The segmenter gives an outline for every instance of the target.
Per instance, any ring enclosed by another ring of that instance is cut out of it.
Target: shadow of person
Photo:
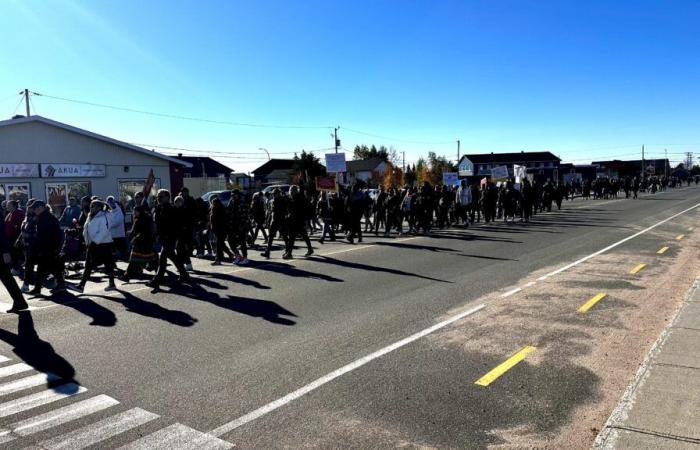
[[[139,298],[127,291],[118,290],[122,295],[124,299],[101,295],[97,297],[123,304],[127,311],[147,317],[163,320],[172,324],[184,327],[190,327],[199,321],[187,313],[183,311],[168,309],[157,304]]]
[[[82,295],[78,297],[69,292],[54,295],[49,299],[51,301],[73,309],[93,319],[89,325],[109,327],[116,325],[117,319],[114,312],[103,306]]]
[[[453,283],[453,282],[409,272],[403,271],[403,270],[365,264],[357,262],[353,262],[322,255],[315,255],[308,258],[315,261],[316,261],[339,266],[342,267],[368,271],[373,272],[381,272],[395,275],[413,277],[436,282],[447,283]]]
[[[258,317],[275,324],[291,326],[296,324],[296,322],[284,316],[297,317],[295,314],[276,303],[272,301],[248,298],[229,296],[228,299],[221,299],[211,302],[236,312],[253,317]]]
[[[16,335],[6,330],[0,328],[0,339],[14,347],[13,352],[28,365],[40,372],[53,374],[58,376],[47,382],[47,387],[65,393],[73,393],[77,391],[79,383],[75,378],[75,369],[66,359],[56,353],[52,345],[40,338],[34,326],[34,322],[30,311],[23,311],[18,314],[18,330]]]

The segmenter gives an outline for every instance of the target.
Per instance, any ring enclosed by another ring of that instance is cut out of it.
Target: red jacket
[[[4,229],[5,235],[11,243],[17,239],[21,232],[21,225],[25,217],[25,212],[18,208],[12,212],[7,214],[5,218]]]

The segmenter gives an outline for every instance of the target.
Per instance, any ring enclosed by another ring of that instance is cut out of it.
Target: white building
[[[42,117],[35,115],[28,117],[21,117],[0,122],[0,199],[16,199],[25,204],[30,197],[45,200],[59,215],[71,197],[78,199],[86,195],[97,195],[104,198],[110,195],[118,196],[127,205],[135,193],[142,190],[150,171],[153,170],[156,180],[154,189],[161,187],[171,188],[171,175],[181,173],[183,167],[190,167],[189,163],[149,150]]]

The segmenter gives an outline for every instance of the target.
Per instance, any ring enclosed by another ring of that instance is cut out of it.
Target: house
[[[537,177],[554,179],[558,179],[558,170],[561,159],[550,152],[522,152],[504,153],[468,154],[463,156],[458,163],[459,177],[490,177],[492,169],[502,166],[507,166],[509,175],[513,177],[513,166],[518,165],[527,167],[527,172],[533,174]]]
[[[191,167],[183,169],[183,178],[223,177],[228,178],[233,171],[231,168],[209,157],[195,156],[184,156],[180,153],[177,157],[178,160],[185,161],[193,165]]]
[[[56,214],[60,214],[71,199],[96,195],[104,198],[111,195],[118,197],[127,207],[136,193],[142,191],[151,170],[155,177],[153,193],[159,188],[177,189],[177,181],[172,175],[190,167],[190,163],[147,149],[37,115],[27,117],[21,116],[0,122],[0,200],[15,199],[24,205],[29,198],[45,200]]]
[[[254,176],[253,179],[254,183],[259,186],[265,186],[277,184],[289,184],[295,173],[294,169],[295,161],[294,159],[271,159],[252,172]]]
[[[370,158],[365,160],[354,160],[346,162],[347,170],[344,180],[344,184],[353,184],[358,181],[361,181],[369,184],[373,176],[383,176],[383,175],[387,162],[380,158]]]
[[[580,165],[568,163],[564,163],[559,165],[559,181],[566,183],[589,181],[595,180],[597,176],[597,167],[593,165]]]

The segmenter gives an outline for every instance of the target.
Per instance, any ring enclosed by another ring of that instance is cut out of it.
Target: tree
[[[456,166],[452,163],[444,156],[439,157],[433,152],[429,152],[428,156],[429,172],[429,180],[433,185],[437,185],[442,183],[442,178],[443,172],[452,172],[456,171]]]
[[[378,150],[374,144],[370,148],[366,145],[356,145],[353,152],[353,159],[358,160],[363,160],[373,158],[379,158],[385,161],[389,161],[389,149],[381,145]]]
[[[326,168],[321,163],[319,159],[313,153],[313,152],[302,151],[300,156],[295,155],[292,169],[297,173],[300,180],[310,186],[315,183],[315,177],[327,174],[326,173]]]

